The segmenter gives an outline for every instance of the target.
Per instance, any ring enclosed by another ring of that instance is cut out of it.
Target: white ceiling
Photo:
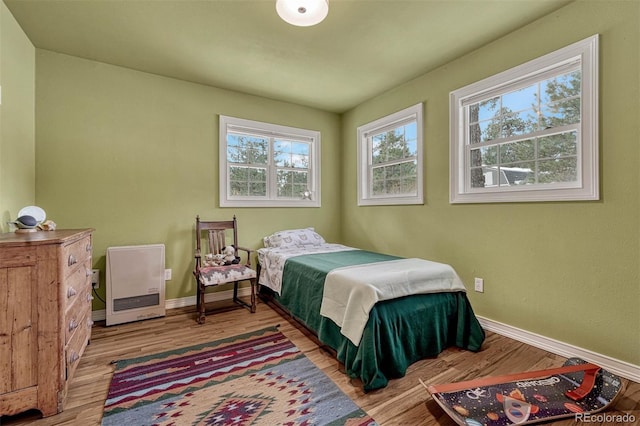
[[[311,27],[294,27],[280,20],[275,11],[275,0],[3,0],[35,47],[156,74],[304,105],[335,112],[343,112],[366,100],[476,49],[566,5],[572,0],[330,0],[329,15],[321,24]]]

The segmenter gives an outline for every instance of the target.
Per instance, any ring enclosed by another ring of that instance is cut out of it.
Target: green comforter
[[[447,347],[454,346],[478,352],[485,337],[484,333],[464,292],[421,294],[379,302],[372,310],[360,344],[356,346],[340,333],[339,327],[332,320],[319,316],[325,275],[334,268],[398,259],[398,257],[360,250],[345,251],[298,256],[288,259],[284,266],[282,294],[275,298],[293,315],[316,333],[319,340],[335,350],[339,361],[343,363],[348,376],[361,379],[365,392],[385,387],[390,379],[404,376],[409,365],[423,358],[436,356]]]

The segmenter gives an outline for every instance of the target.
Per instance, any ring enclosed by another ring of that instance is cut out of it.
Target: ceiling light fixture
[[[276,5],[276,10],[279,16],[285,21],[290,24],[298,26],[310,26],[318,24],[327,16],[329,7],[328,0],[277,0]]]

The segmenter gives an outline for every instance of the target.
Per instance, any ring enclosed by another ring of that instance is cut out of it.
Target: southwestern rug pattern
[[[377,423],[363,411],[274,326],[265,329],[221,340],[138,358],[118,361],[105,404],[102,425],[134,426],[151,425],[226,425],[240,426],[255,425],[324,425],[373,426]]]

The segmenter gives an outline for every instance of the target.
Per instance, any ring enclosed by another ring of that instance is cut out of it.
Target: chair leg
[[[205,293],[203,286],[198,282],[197,289],[197,316],[198,314],[197,322],[200,324],[204,324],[206,318],[205,313],[204,295]]]
[[[251,313],[255,313],[256,311],[256,282],[257,280],[255,278],[250,280],[251,290]]]

